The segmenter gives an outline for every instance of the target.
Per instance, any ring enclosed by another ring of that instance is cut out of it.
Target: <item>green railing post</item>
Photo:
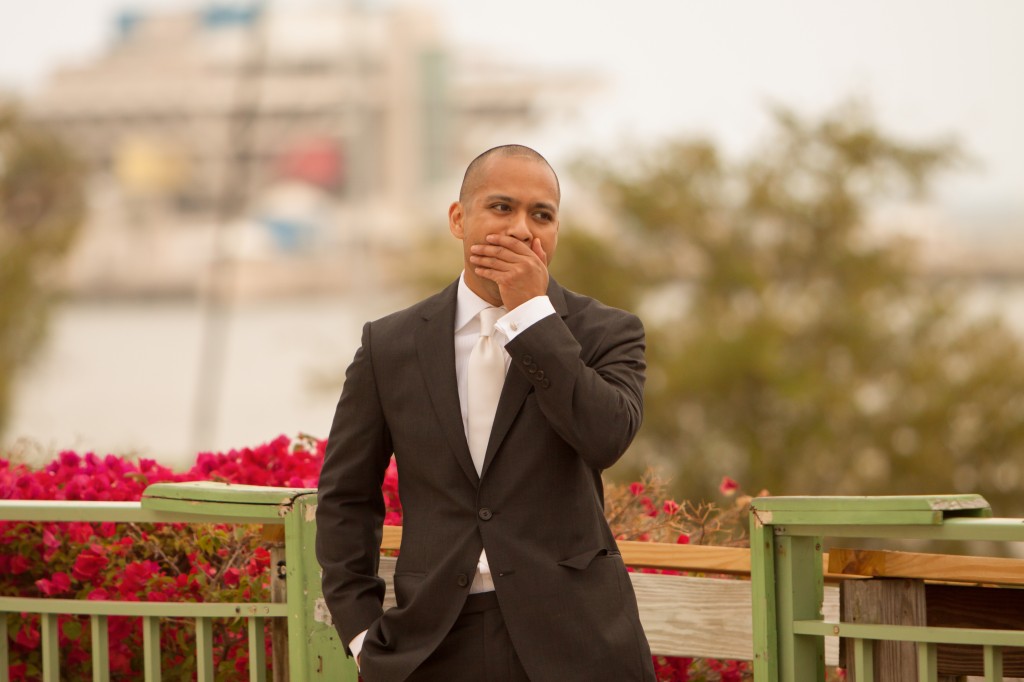
[[[315,680],[330,680],[334,682],[357,682],[358,675],[353,661],[347,657],[337,635],[323,601],[321,586],[320,568],[315,555],[315,517],[317,498],[315,492],[296,496],[285,517],[285,538],[290,669],[293,682],[311,682]]]
[[[0,682],[9,682],[9,667],[8,644],[8,614],[0,611]]]
[[[779,678],[777,653],[778,647],[775,582],[775,540],[772,527],[762,523],[755,509],[750,516],[750,530],[753,632],[753,667],[755,679],[759,682],[778,682]]]
[[[814,537],[795,537],[779,536],[775,542],[775,579],[779,673],[781,679],[790,682],[818,682],[824,679],[824,639],[817,637],[810,637],[796,634],[793,629],[793,622],[805,620],[822,620],[823,581],[821,539]]]

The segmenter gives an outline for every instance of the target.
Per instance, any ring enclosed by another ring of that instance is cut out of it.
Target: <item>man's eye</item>
[[[498,203],[491,206],[496,210],[504,212],[510,210],[510,206],[505,203]]]
[[[534,212],[534,218],[541,221],[547,222],[552,220],[551,214],[544,212]]]

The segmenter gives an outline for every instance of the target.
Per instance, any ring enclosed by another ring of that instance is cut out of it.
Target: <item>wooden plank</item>
[[[725,658],[753,660],[753,647],[751,585],[749,581],[635,573],[629,574],[636,594],[642,622],[653,652],[662,655]],[[825,618],[839,620],[839,587],[825,586],[822,610]],[[825,659],[828,666],[838,665],[838,637],[825,637]]]
[[[750,550],[746,548],[721,547],[706,545],[682,545],[635,541],[620,541],[618,545],[625,562],[628,566],[688,571],[693,572],[750,576]]]
[[[830,548],[828,570],[832,574],[855,574],[865,576],[918,579],[951,582],[980,583],[1012,585],[1024,585],[1024,561],[1013,559],[986,557],[946,555],[892,551]]]
[[[1024,630],[1024,590],[1013,588],[978,587],[932,584],[925,584],[928,626],[975,628],[1020,631]],[[941,645],[938,649],[938,666],[941,675],[980,675],[984,673],[982,647],[962,645]],[[1004,676],[1024,677],[1024,648],[1006,648],[1002,650]]]
[[[704,578],[632,572],[630,576],[636,593],[642,622],[654,653],[661,655],[731,658],[742,660],[753,660],[751,585],[749,581],[718,578]],[[393,576],[397,558],[382,556],[378,575],[386,582],[384,609],[394,607]],[[839,620],[839,588],[826,585],[823,608],[825,619]],[[826,637],[826,664],[835,666],[838,661],[838,638]]]
[[[912,625],[921,626],[926,624],[926,603],[924,585],[920,580],[869,580],[847,582],[840,585],[842,619],[844,623],[883,625]],[[872,675],[877,682],[901,682],[917,679],[918,665],[916,646],[908,642],[879,641],[875,645]],[[853,657],[850,668],[853,679],[860,680],[862,671],[858,666],[857,657]],[[848,657],[849,651],[842,651],[840,657]]]
[[[687,545],[634,541],[619,541],[618,545],[627,566],[704,573],[743,576],[750,576],[750,552],[749,548],[726,547],[703,545]],[[391,551],[400,549],[402,533],[401,526],[384,526],[381,551]],[[823,562],[827,580],[831,581],[864,577],[828,571],[828,555],[825,555]]]
[[[395,526],[385,525],[383,528],[383,537],[381,546],[381,550],[396,550],[400,549],[402,534],[402,526]]]
[[[637,598],[641,621],[653,652],[662,655],[685,656],[700,656],[728,659],[753,660],[752,637],[751,590],[749,581],[632,573],[630,575]]]

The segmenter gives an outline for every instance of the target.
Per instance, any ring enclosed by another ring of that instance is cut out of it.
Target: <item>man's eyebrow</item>
[[[489,202],[494,201],[500,201],[511,204],[515,204],[519,203],[517,200],[509,196],[497,194],[493,194],[485,197],[485,201]]]

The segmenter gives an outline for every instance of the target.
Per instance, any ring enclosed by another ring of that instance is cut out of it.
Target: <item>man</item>
[[[547,275],[558,237],[560,191],[556,175],[541,155],[525,146],[508,145],[483,152],[467,169],[458,201],[449,208],[449,229],[463,244],[465,269],[458,281],[416,305],[364,326],[361,346],[349,368],[328,441],[319,488],[317,554],[323,569],[324,596],[343,642],[357,659],[365,682],[654,681],[653,667],[629,578],[603,515],[601,471],[619,460],[641,423],[645,364],[643,327],[637,317],[562,288]],[[404,518],[403,539],[394,578],[397,607],[382,613],[384,586],[377,573],[384,508],[380,485],[393,452],[397,462]]]

